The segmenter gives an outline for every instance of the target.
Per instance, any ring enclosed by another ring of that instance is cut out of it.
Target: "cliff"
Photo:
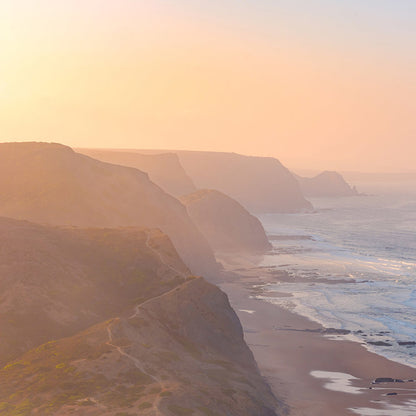
[[[179,200],[186,206],[188,213],[193,221],[207,239],[213,249],[217,251],[236,252],[263,253],[271,248],[263,227],[261,223],[256,217],[252,215],[239,203],[221,192],[213,190],[201,190],[185,196]]]
[[[70,148],[59,144],[37,143],[1,143],[0,148],[0,215],[14,218],[55,225],[69,225],[101,227],[140,226],[160,229],[169,236],[181,257],[194,273],[205,274],[215,273],[217,266],[213,253],[205,239],[192,222],[182,204],[150,181],[147,174],[132,168],[105,163],[75,152]]]
[[[297,176],[296,177],[305,196],[314,197],[331,197],[354,196],[359,194],[356,189],[351,187],[340,174],[334,171],[325,171],[312,178],[308,178]]]
[[[168,239],[158,231],[128,228],[116,230],[80,229],[59,229],[6,219],[0,219],[1,258],[0,283],[1,287],[0,310],[2,340],[7,340],[8,347],[0,352],[0,415],[62,415],[114,416],[118,415],[169,416],[189,415],[274,416],[283,409],[274,397],[259,373],[252,355],[244,341],[241,326],[224,293],[201,278],[189,278],[187,269],[178,257]]]
[[[79,149],[79,152],[86,155],[102,161],[114,164],[132,167],[148,173],[150,180],[159,186],[165,191],[170,194],[177,197],[190,193],[196,190],[195,186],[190,178],[185,171],[180,163],[177,155],[173,153],[153,154],[155,155],[145,154],[141,154],[136,152],[117,150],[91,149]]]
[[[181,163],[185,170],[193,180],[198,189],[215,189],[222,192],[236,200],[252,213],[296,212],[312,209],[312,205],[304,198],[297,181],[289,170],[281,164],[279,160],[269,157],[262,157],[246,156],[234,153],[187,151],[169,151],[177,154]],[[149,153],[161,153],[161,151],[141,151],[137,152]]]

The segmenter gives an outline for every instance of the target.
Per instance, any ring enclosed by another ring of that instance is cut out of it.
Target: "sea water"
[[[269,266],[288,271],[294,281],[267,284],[261,298],[288,308],[321,324],[325,327],[351,331],[349,337],[366,345],[368,349],[395,361],[416,367],[416,195],[403,195],[365,196],[334,199],[313,199],[315,212],[306,214],[270,214],[259,216],[273,245],[273,251],[265,257],[263,266]],[[286,293],[292,296],[276,297],[272,292]]]

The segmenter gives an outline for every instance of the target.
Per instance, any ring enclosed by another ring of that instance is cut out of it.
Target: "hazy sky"
[[[47,140],[85,147],[170,148],[233,151],[248,154],[276,156],[291,167],[363,170],[416,170],[416,0],[64,0],[0,0],[0,140]]]

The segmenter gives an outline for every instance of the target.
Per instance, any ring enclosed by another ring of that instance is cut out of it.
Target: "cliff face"
[[[332,171],[325,171],[314,177],[308,178],[296,176],[304,195],[311,197],[333,197],[352,196],[359,195],[357,191],[349,185],[339,173]]]
[[[2,143],[0,147],[0,215],[18,219],[24,219],[45,224],[106,227],[139,226],[159,228],[169,236],[180,255],[193,272],[199,274],[208,274],[217,271],[217,265],[211,249],[205,239],[192,222],[182,204],[150,181],[146,174],[136,169],[104,163],[77,153],[68,147],[57,144],[35,143]]]
[[[201,190],[181,198],[182,203],[185,205],[191,218],[206,238],[214,250],[230,252],[236,252],[263,253],[271,248],[263,227],[260,221],[250,213],[236,201],[221,192],[212,190]]]
[[[181,164],[199,189],[216,189],[235,199],[251,212],[256,213],[293,212],[312,209],[311,205],[303,196],[298,183],[290,171],[286,168],[275,158],[245,156],[233,153],[186,151],[174,151],[179,157]],[[147,151],[151,152],[162,153],[159,151]]]
[[[3,218],[0,222],[1,288],[0,309],[2,341],[0,379],[0,415],[20,414],[63,415],[72,414],[98,416],[134,415],[170,416],[187,415],[274,416],[279,405],[260,375],[250,351],[244,342],[241,326],[224,293],[201,278],[186,278],[189,272],[177,256],[168,239],[158,231],[128,228],[119,230],[75,229],[56,229]],[[4,348],[4,339],[9,347]]]
[[[195,186],[190,178],[185,171],[180,163],[177,155],[173,153],[153,154],[155,155],[146,154],[142,154],[135,152],[116,150],[82,149],[78,152],[102,161],[114,164],[136,168],[149,174],[149,179],[159,186],[168,193],[176,197],[188,194],[196,190]]]

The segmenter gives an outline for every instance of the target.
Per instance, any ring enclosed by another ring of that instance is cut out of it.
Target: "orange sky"
[[[0,4],[0,137],[2,141],[35,139],[60,142],[80,147],[164,148],[233,151],[248,154],[276,156],[291,167],[360,170],[416,170],[415,110],[416,84],[416,60],[409,51],[409,45],[415,45],[414,31],[394,28],[406,16],[389,14],[376,16],[359,9],[358,19],[343,21],[348,10],[329,10],[324,0],[314,2],[323,10],[290,8],[288,1],[285,9],[265,9],[272,3],[249,0],[243,10],[235,0],[227,0],[209,7],[192,7],[190,1],[76,0],[3,0]],[[392,5],[387,0],[381,0],[379,4]]]

